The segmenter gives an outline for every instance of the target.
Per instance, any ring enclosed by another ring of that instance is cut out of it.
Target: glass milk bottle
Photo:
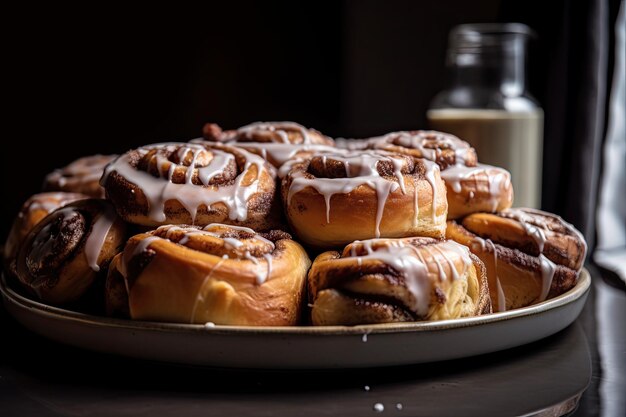
[[[476,149],[480,163],[503,167],[510,172],[514,189],[514,206],[540,208],[543,137],[543,111],[526,90],[525,71],[527,41],[533,33],[531,29],[521,24],[510,23],[506,24],[470,24],[457,26],[450,33],[446,64],[449,78],[447,88],[434,98],[427,113],[427,118],[432,129],[451,133],[467,141]]]

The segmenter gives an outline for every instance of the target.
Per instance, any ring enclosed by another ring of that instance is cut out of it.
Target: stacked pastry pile
[[[508,171],[478,163],[474,148],[452,135],[430,131],[396,132],[372,139],[335,141],[316,131],[291,122],[253,124],[226,132],[214,124],[206,124],[203,137],[187,143],[150,144],[118,156],[83,158],[47,176],[43,193],[32,196],[18,215],[5,246],[5,262],[8,277],[34,298],[46,303],[139,320],[238,325],[336,325],[454,319],[527,306],[565,292],[575,285],[587,250],[582,235],[556,215],[529,209],[511,209],[513,192]]]

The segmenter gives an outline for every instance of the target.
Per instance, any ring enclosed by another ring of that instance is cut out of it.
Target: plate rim
[[[574,302],[584,296],[591,286],[591,277],[589,269],[582,267],[576,285],[568,291],[558,296],[533,305],[512,310],[471,317],[434,321],[422,321],[398,323],[368,324],[352,326],[250,326],[192,324],[134,320],[92,315],[49,305],[33,300],[18,293],[7,284],[5,273],[1,273],[0,290],[4,303],[9,302],[26,309],[35,310],[37,314],[58,320],[74,322],[97,327],[118,328],[128,330],[145,331],[197,333],[223,334],[296,335],[332,336],[352,334],[374,334],[441,331],[489,324],[539,314]]]

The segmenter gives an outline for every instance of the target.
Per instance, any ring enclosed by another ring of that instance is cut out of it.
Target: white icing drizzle
[[[394,145],[417,150],[423,158],[434,161],[441,155],[443,147],[453,149],[455,153],[455,163],[464,165],[472,148],[468,143],[452,135],[434,131],[401,131],[399,132],[392,132],[385,135],[364,140],[367,144],[365,146],[371,148],[385,148],[390,145]],[[365,145],[356,140],[352,147],[360,148]],[[432,147],[433,142],[441,145]],[[350,144],[346,145],[350,148]]]
[[[106,165],[118,156],[116,155],[98,155],[79,158],[63,168],[54,170],[53,172],[47,175],[45,181],[49,183],[58,183],[61,188],[67,185],[79,185],[91,182],[97,182],[100,178]]]
[[[553,279],[556,269],[556,265],[542,254],[539,255],[539,259],[541,268],[542,280],[542,289],[541,293],[539,297],[539,301],[545,301],[549,293]]]
[[[117,217],[116,213],[112,207],[107,206],[106,208],[93,225],[90,233],[85,243],[85,256],[91,269],[97,272],[101,270],[98,264],[98,258],[111,228]]]
[[[272,271],[272,255],[267,253],[266,252],[263,256],[267,263],[267,271],[265,277],[261,282],[257,281],[259,285],[266,281],[270,276]]]
[[[261,152],[263,158],[274,162],[279,167],[283,166],[283,164],[292,159],[300,152],[311,152],[318,153],[333,152],[337,150],[336,148],[328,145],[316,144],[302,144],[280,143],[248,142],[238,142],[235,146],[254,152],[254,151]]]
[[[500,282],[499,278],[496,278],[497,293],[498,297],[497,296],[498,306],[498,311],[501,312],[506,311],[506,299]]]
[[[74,201],[81,199],[80,194],[76,194],[63,192],[47,192],[45,193],[37,194],[30,198],[25,205],[28,212],[31,212],[37,210],[41,210],[49,213]],[[81,198],[88,198],[86,195]]]
[[[474,167],[468,167],[464,165],[456,165],[448,167],[441,171],[441,176],[449,187],[448,192],[452,192],[458,194],[462,192],[462,184],[472,181],[475,183],[477,191],[483,188],[478,186],[479,181],[486,181],[488,188],[487,199],[491,207],[492,212],[496,211],[504,193],[509,193],[511,185],[510,173],[502,168],[492,166],[483,164],[479,164]]]
[[[119,272],[123,276],[127,292],[129,295],[130,291],[128,281],[128,265],[131,260],[136,256],[142,253],[147,250],[151,243],[157,240],[161,240],[162,238],[158,236],[150,236],[145,238],[138,242],[133,251],[129,251],[126,247],[123,253],[121,262],[118,268]]]
[[[271,241],[256,233],[253,229],[246,227],[242,226],[228,225],[217,223],[211,223],[203,228],[204,231],[209,231],[216,228],[225,228],[239,231],[251,234],[254,236],[251,238],[260,241],[270,246],[274,250],[276,245]]]
[[[199,288],[192,310],[190,319],[190,323],[194,323],[197,309],[199,303],[204,301],[204,298],[202,294],[202,290],[206,283],[225,260],[226,259],[221,259],[211,270],[207,276],[205,276]]]
[[[557,267],[554,263],[543,254],[544,248],[547,241],[545,230],[551,230],[550,226],[540,217],[545,216],[552,218],[566,228],[569,232],[577,237],[583,244],[586,253],[586,243],[581,233],[571,225],[558,216],[533,209],[527,209],[511,208],[498,213],[503,217],[516,220],[524,229],[526,234],[534,240],[537,246],[539,254],[537,258],[541,269],[542,285],[542,289],[538,301],[540,302],[546,300],[550,290]]]
[[[349,139],[339,137],[341,138],[335,138],[335,144],[337,148],[349,150],[362,150],[367,149],[370,144],[371,139]]]
[[[511,218],[518,221],[525,231],[527,235],[534,239],[537,245],[539,253],[538,259],[540,264],[542,280],[542,290],[540,295],[538,301],[543,301],[546,299],[550,289],[556,269],[556,265],[550,260],[543,255],[544,246],[547,240],[544,229],[549,229],[547,225],[540,218],[531,216],[520,209],[509,209],[501,212],[501,215],[507,218]],[[539,226],[535,226],[532,222],[539,224]]]
[[[246,259],[250,261],[256,265],[258,265],[259,262],[257,258],[253,257],[250,252],[251,251],[245,251],[244,256]]]
[[[501,312],[506,311],[506,298],[503,290],[500,283],[498,272],[498,260],[497,249],[494,243],[489,239],[483,239],[479,236],[475,236],[472,241],[472,245],[477,243],[483,253],[487,247],[489,252],[492,252],[494,260],[494,272],[496,280],[496,287],[498,295],[496,308]]]
[[[578,241],[582,242],[583,248],[583,258],[585,257],[587,246],[586,242],[581,232],[576,229],[573,225],[567,222],[557,215],[551,213],[547,213],[536,209],[526,208],[522,209],[518,208],[510,208],[499,213],[504,217],[515,219],[522,225],[528,235],[532,237],[537,243],[540,252],[543,252],[543,247],[547,239],[543,230],[551,230],[550,226],[540,218],[543,216],[551,218],[565,228],[572,235],[576,236]],[[537,226],[530,223],[538,224]]]
[[[426,166],[426,179],[430,184],[432,188],[432,219],[433,223],[436,222],[436,218],[437,196],[438,196],[437,191],[437,175],[440,171],[439,166],[435,163],[431,161],[427,160],[422,160]]]
[[[380,237],[380,226],[386,202],[390,193],[396,191],[399,187],[404,194],[404,178],[401,172],[403,160],[390,154],[375,152],[337,152],[325,155],[326,158],[343,163],[346,168],[347,178],[307,178],[303,172],[297,171],[292,174],[292,180],[288,192],[287,200],[289,205],[293,196],[307,187],[311,187],[324,197],[326,205],[326,215],[327,223],[330,223],[331,197],[335,194],[348,194],[361,185],[366,185],[375,190],[377,197],[377,207],[375,231],[376,237]],[[390,161],[394,167],[394,174],[399,182],[391,181],[380,176],[377,169],[379,161]]]
[[[498,271],[498,262],[497,249],[494,243],[490,239],[484,240],[481,239],[483,243],[483,247],[485,242],[490,246],[493,253],[494,259],[494,271],[496,279],[498,291],[502,291],[502,297],[500,297],[500,293],[498,293],[498,305],[497,307],[499,312],[506,311],[506,300],[505,295],[500,284],[499,276]]]
[[[150,236],[141,240],[135,247],[130,256],[131,259],[136,256],[146,251],[153,242],[159,240],[168,240],[166,239],[162,239],[161,237],[157,236]]]
[[[446,255],[439,245],[434,246],[434,247],[448,263],[451,271],[453,280],[458,280],[460,277],[458,272],[455,266],[453,261],[448,257]],[[463,269],[460,275],[464,277],[471,262],[471,258],[469,257],[469,253],[461,253],[460,257],[463,261]],[[461,247],[453,246],[450,248],[458,253],[458,251],[469,251],[465,246]]]
[[[248,240],[260,242],[269,246],[272,252],[275,248],[275,244],[271,241],[258,234],[252,229],[247,227],[226,225],[217,223],[212,223],[201,229],[193,227],[182,227],[174,225],[168,225],[160,226],[157,230],[158,234],[164,232],[168,240],[174,232],[183,232],[185,235],[177,243],[184,246],[188,243],[190,236],[201,235],[214,237],[222,240],[228,249],[236,250],[244,246],[244,242],[236,238],[230,237],[222,237],[221,233],[215,231],[220,229],[241,231],[253,235]],[[266,253],[262,255],[266,263],[266,267],[262,270],[255,270],[254,273],[258,285],[262,284],[270,277],[272,269],[272,253]],[[255,265],[259,265],[259,259],[252,255],[249,250],[246,250],[243,255],[246,260],[250,261]],[[146,249],[149,244],[148,242],[139,251],[132,254],[132,257]],[[142,242],[148,240],[153,241],[156,236],[145,238]],[[222,255],[223,260],[230,259],[229,255]]]
[[[168,143],[152,145],[142,148],[138,151],[147,153],[149,149],[157,149],[167,151],[174,151],[178,148],[179,156],[193,151],[193,162],[203,153],[210,153],[214,156],[206,167],[195,168],[193,163],[190,167],[178,166],[187,169],[186,182],[181,184],[172,183],[172,177],[176,168],[170,168],[174,164],[170,161],[160,152],[156,152],[154,156],[161,177],[157,178],[149,173],[138,170],[130,165],[130,153],[124,154],[108,165],[100,183],[105,185],[110,173],[115,172],[142,190],[149,204],[149,217],[155,221],[162,222],[166,221],[164,206],[167,200],[178,200],[194,219],[199,206],[205,205],[209,208],[216,203],[222,203],[228,207],[230,220],[244,221],[247,217],[247,202],[258,190],[260,174],[264,171],[264,160],[260,157],[242,149],[237,149],[245,158],[246,162],[243,170],[232,185],[211,186],[207,185],[213,177],[222,173],[224,168],[235,159],[234,155],[224,150],[214,148],[208,149],[198,144]],[[258,173],[256,178],[248,187],[241,184],[251,166],[256,166]],[[197,169],[198,177],[204,186],[196,185],[191,182],[194,169]],[[160,170],[171,164],[166,174]]]
[[[208,231],[215,229],[218,229],[223,228],[235,230],[247,233],[256,235],[256,232],[252,229],[248,227],[232,225],[227,225],[219,223],[211,223],[204,227],[203,230]]]
[[[241,241],[237,239],[233,238],[222,238],[226,246],[231,248],[236,249],[244,245],[245,244]]]
[[[423,246],[424,250],[429,254],[432,261],[434,261],[437,267],[439,279],[442,280],[446,280],[447,278],[447,274],[446,276],[445,271],[439,260],[432,252],[430,247],[428,246]]]
[[[307,144],[311,143],[311,139],[308,130],[303,126],[295,122],[284,121],[280,122],[255,122],[237,129],[235,134],[240,137],[252,139],[256,136],[268,136],[273,137],[273,133],[279,136],[283,143],[290,143],[288,133],[288,131],[294,131],[299,132],[302,137],[303,144]]]
[[[423,318],[428,312],[431,285],[428,274],[427,262],[422,255],[420,249],[424,249],[430,256],[431,261],[437,264],[439,280],[445,282],[448,278],[445,269],[439,260],[439,256],[432,252],[430,245],[425,245],[418,247],[413,246],[410,242],[402,239],[371,239],[360,241],[355,241],[352,245],[350,255],[356,258],[359,265],[365,260],[371,259],[386,263],[399,272],[404,273],[406,286],[412,296],[413,303],[409,307]],[[453,241],[437,242],[436,249],[450,267],[453,281],[461,277],[465,277],[466,270],[472,262],[470,257],[468,248]],[[445,252],[449,250],[455,252],[462,259],[464,266],[460,276],[454,263]],[[357,255],[357,246],[365,249],[366,255]]]
[[[535,240],[540,254],[543,253],[544,246],[547,238],[543,229],[548,229],[547,225],[538,218],[534,218],[523,211],[519,209],[509,209],[499,213],[504,217],[513,219],[519,222],[524,229],[527,235]],[[532,222],[539,223],[539,227],[531,223]]]
[[[412,296],[412,305],[408,306],[419,315],[423,317],[427,315],[429,304],[429,297],[431,286],[428,276],[428,270],[425,264],[416,255],[416,249],[412,246],[401,240],[384,240],[385,245],[378,246],[374,248],[372,244],[378,241],[371,239],[370,240],[356,241],[352,244],[351,257],[357,257],[356,250],[356,245],[360,243],[367,253],[358,257],[361,261],[371,259],[386,263],[399,272],[403,272],[405,276],[407,288]]]
[[[333,146],[316,142],[310,134],[308,129],[298,123],[285,121],[283,122],[257,122],[241,127],[237,130],[227,131],[223,132],[223,140],[255,153],[260,153],[265,160],[269,160],[279,168],[286,162],[294,158],[299,152],[312,152],[317,153],[332,152],[337,149]],[[302,139],[301,143],[292,143],[289,138],[289,132],[297,132]],[[202,138],[198,138],[191,141],[193,143],[202,143],[206,141]],[[279,141],[275,140],[277,137]]]

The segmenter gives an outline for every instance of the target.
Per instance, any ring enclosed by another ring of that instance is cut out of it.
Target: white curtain
[[[607,134],[603,151],[603,171],[601,180],[600,199],[597,212],[597,248],[594,254],[594,259],[599,265],[616,272],[626,282],[626,126],[625,121],[626,113],[625,78],[626,71],[625,60],[626,49],[625,38],[626,27],[624,13],[624,2],[622,2],[616,24],[615,45],[615,61],[610,99],[610,103]]]

